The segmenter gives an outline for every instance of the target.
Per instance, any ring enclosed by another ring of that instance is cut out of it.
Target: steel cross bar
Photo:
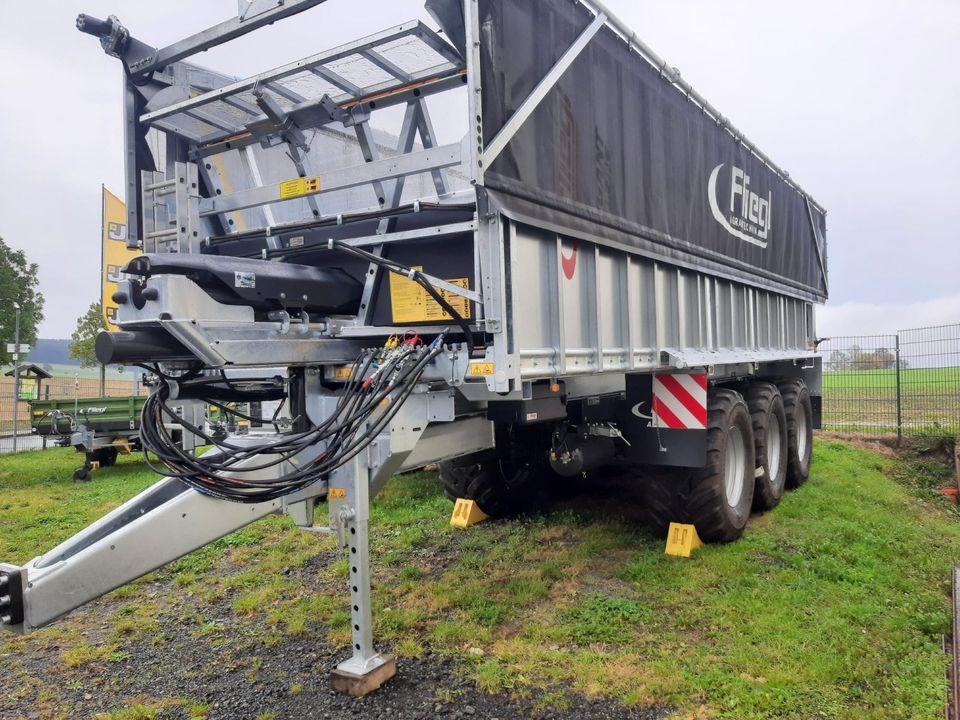
[[[193,109],[188,111],[184,114],[198,121],[219,129],[228,133],[235,134],[242,132],[243,128],[230,124],[208,112],[202,109]]]
[[[260,109],[256,105],[249,103],[234,96],[226,96],[219,99],[224,103],[249,115],[253,118],[259,117],[262,114]]]
[[[325,0],[287,0],[274,8],[246,20],[239,16],[229,19],[159,50],[152,54],[130,63],[130,71],[136,73],[144,73],[161,68],[193,55],[237,38],[259,28],[299,13],[325,2]]]
[[[28,563],[25,568],[28,583],[24,592],[25,617],[21,631],[29,631],[46,625],[76,608],[98,597],[260,518],[283,510],[282,500],[249,505],[228,502],[203,495],[172,477],[159,482],[54,549]]]
[[[446,225],[434,226],[412,230],[358,237],[340,240],[343,245],[362,248],[374,245],[387,244],[415,239],[443,237],[456,234],[473,233],[477,228],[477,223],[473,221],[466,221]],[[456,287],[458,294],[463,291],[463,288]]]
[[[369,164],[380,160],[381,158],[369,122],[365,121],[357,124],[354,129],[360,149],[365,161]],[[375,193],[378,203],[381,207],[385,204],[387,195],[382,179],[378,177],[371,180],[371,184]]]
[[[389,83],[382,83],[379,89],[377,87],[364,89],[365,96],[361,98],[354,98],[346,94],[337,107],[343,110],[349,110],[365,102],[375,100],[378,110],[409,102],[414,99],[448,91],[463,85],[464,71],[453,69],[451,74],[427,77],[423,80],[399,87],[391,87]],[[191,151],[197,157],[202,157],[232,149],[237,149],[259,142],[263,134],[248,130],[239,135],[226,137],[221,133],[211,133],[200,138],[191,135],[190,140],[199,147]],[[297,121],[301,114],[310,114],[319,106],[323,104],[324,99],[302,103],[290,109],[287,114]],[[176,133],[184,133],[171,119],[162,119],[155,123],[156,127]],[[314,121],[301,126],[307,128],[319,127],[328,123]],[[261,114],[250,120],[251,125],[265,117]],[[219,98],[225,102],[228,98]]]
[[[436,146],[436,137],[431,118],[427,107],[425,98],[420,97],[417,102],[417,125],[423,146],[427,148]],[[446,181],[442,170],[435,170],[431,173],[435,188],[439,196],[445,195],[447,191]]]
[[[283,79],[290,76],[309,71],[312,67],[332,62],[359,53],[366,48],[379,46],[389,41],[408,36],[417,32],[431,32],[419,21],[413,20],[350,43],[345,44],[302,60],[279,67],[224,86],[203,94],[142,115],[139,120],[143,123],[151,123],[186,110],[250,90],[256,86]]]
[[[266,82],[264,84],[267,89],[295,105],[306,100],[303,96],[295,92],[276,82]]]
[[[404,155],[412,152],[416,141],[418,108],[418,102],[410,101],[406,107],[397,146],[398,153]],[[387,208],[395,208],[399,206],[402,199],[402,195],[405,184],[405,176],[397,179],[391,196],[388,200]],[[382,222],[381,228],[385,233],[385,227]]]
[[[591,23],[543,78],[485,149],[481,157],[483,168],[489,167],[510,142],[513,137],[543,100],[606,22],[607,16],[600,11]]]
[[[385,72],[403,83],[408,83],[412,81],[412,76],[380,53],[369,48],[362,51],[361,55]]]
[[[363,89],[344,78],[340,75],[327,68],[321,64],[310,67],[310,72],[338,88],[342,91],[351,95],[356,98],[363,96]]]
[[[455,166],[461,163],[462,151],[461,144],[457,143],[412,153],[401,157],[387,158],[333,172],[320,187],[297,196],[299,198],[341,190],[371,183]],[[233,194],[200,200],[200,213],[201,217],[250,208],[282,201],[276,185],[238,191]]]

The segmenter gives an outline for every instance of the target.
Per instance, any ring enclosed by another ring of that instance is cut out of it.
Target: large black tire
[[[752,419],[755,447],[757,473],[755,480],[755,490],[753,504],[753,509],[759,511],[769,510],[778,505],[785,491],[788,449],[787,428],[783,400],[776,385],[764,382],[752,382],[746,387],[745,398]]]
[[[750,515],[754,493],[755,449],[752,420],[746,404],[739,392],[725,388],[715,388],[708,394],[707,464],[689,472],[686,483],[684,504],[688,522],[694,524],[701,539],[707,542],[728,542],[738,539],[742,534]]]
[[[508,517],[519,514],[531,508],[548,467],[545,458],[537,454],[538,444],[525,445],[512,429],[497,429],[497,448],[439,463],[439,474],[446,496],[453,501],[461,498],[474,500],[482,511],[492,517]]]
[[[108,467],[114,465],[116,461],[118,453],[117,448],[107,447],[103,447],[86,453],[86,464],[89,465],[93,462],[97,462],[101,468]]]
[[[115,466],[118,455],[118,449],[115,447],[105,447],[97,451],[99,454],[101,467]]]
[[[686,517],[681,500],[681,487],[683,478],[679,470],[667,470],[659,468],[650,468],[639,472],[640,491],[642,506],[642,521],[656,537],[667,538],[670,522],[686,522]]]
[[[787,489],[794,489],[805,483],[809,476],[812,461],[813,427],[812,420],[813,416],[810,395],[805,383],[802,379],[792,379],[777,383],[783,399],[787,428],[788,441],[786,485]]]

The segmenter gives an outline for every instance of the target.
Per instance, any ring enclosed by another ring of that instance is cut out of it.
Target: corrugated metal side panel
[[[511,224],[509,259],[513,281],[510,325],[523,380],[592,373],[653,371],[669,365],[664,356],[696,355],[719,364],[809,355],[814,333],[813,304],[722,278],[523,225]]]

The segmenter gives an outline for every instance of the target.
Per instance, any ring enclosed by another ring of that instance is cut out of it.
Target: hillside
[[[99,366],[86,368],[82,368],[79,361],[71,357],[69,351],[70,339],[38,339],[35,345],[27,356],[26,362],[38,365],[56,377],[72,377],[76,375],[85,378],[98,378],[100,371]],[[119,378],[130,379],[138,368],[125,368],[123,372],[119,371],[116,367],[107,367],[107,379],[115,379]],[[3,371],[9,370],[10,366],[4,366]]]
[[[70,339],[38,339],[35,345],[31,350],[27,358],[28,362],[40,365],[46,364],[59,365],[80,365],[79,361],[71,357],[69,351]]]

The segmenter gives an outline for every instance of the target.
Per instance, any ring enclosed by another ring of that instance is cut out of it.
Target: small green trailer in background
[[[147,395],[140,396],[34,400],[30,401],[32,432],[41,436],[54,438],[59,446],[74,446],[77,451],[85,453],[85,464],[74,473],[74,479],[78,481],[90,480],[90,472],[95,462],[102,466],[114,465],[119,453],[140,448],[139,430],[141,413]]]

